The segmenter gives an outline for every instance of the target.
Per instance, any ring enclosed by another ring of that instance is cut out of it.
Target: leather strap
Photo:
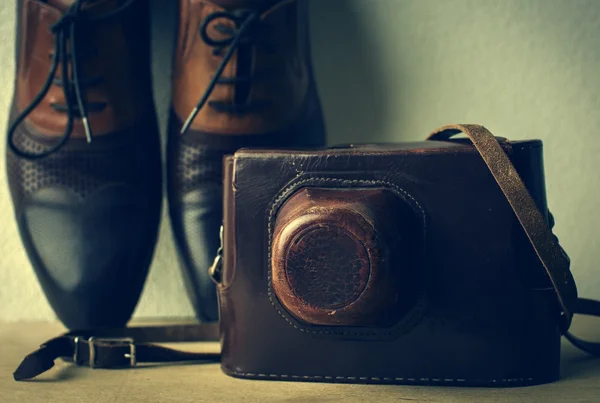
[[[427,140],[448,140],[456,134],[463,133],[467,135],[485,162],[496,181],[506,197],[544,267],[556,291],[557,297],[562,309],[561,326],[564,331],[569,328],[572,318],[571,305],[577,298],[577,291],[574,280],[569,269],[570,262],[568,257],[556,240],[509,158],[495,137],[483,126],[466,124],[444,126],[428,136]]]
[[[43,343],[39,349],[26,356],[13,374],[15,380],[20,381],[30,379],[52,368],[56,359],[60,358],[80,366],[87,366],[93,368],[119,368],[134,367],[139,363],[180,362],[196,361],[201,362],[220,362],[220,353],[202,353],[186,352],[165,347],[152,343],[214,341],[219,341],[218,323],[202,324],[138,327],[132,327],[117,329],[103,329],[91,331],[75,331],[69,332]]]
[[[45,343],[37,350],[27,356],[13,374],[16,381],[30,379],[52,368],[56,359],[61,358],[81,366],[89,366],[93,368],[113,368],[132,367],[141,362],[181,362],[185,361],[218,362],[220,358],[219,353],[193,353],[168,348],[152,343],[215,341],[219,340],[218,323],[174,326],[136,327],[87,331],[75,331],[64,334]],[[600,316],[600,301],[578,298],[574,279],[569,269],[570,261],[538,209],[513,165],[496,138],[483,126],[466,124],[445,126],[429,135],[428,140],[448,140],[456,134],[463,133],[467,135],[480,154],[507,199],[539,258],[555,290],[560,308],[559,325],[564,336],[577,347],[593,355],[600,355],[600,343],[581,340],[568,332],[574,314]]]
[[[509,158],[502,148],[496,137],[483,126],[470,124],[458,124],[445,126],[435,131],[428,136],[427,140],[447,140],[456,135],[462,133],[468,136],[486,164],[508,201],[545,270],[556,292],[557,299],[561,309],[560,324],[562,332],[571,343],[582,350],[594,355],[600,355],[600,343],[584,341],[572,335],[568,331],[574,314],[600,316],[600,301],[578,298],[575,282],[570,269],[570,260],[547,224]]]

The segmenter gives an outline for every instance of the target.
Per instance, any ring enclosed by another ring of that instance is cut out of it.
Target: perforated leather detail
[[[191,141],[180,141],[177,148],[175,158],[176,163],[174,167],[175,171],[174,176],[177,185],[175,188],[180,195],[184,195],[189,192],[195,190],[204,183],[212,183],[221,185],[222,165],[222,159],[226,151],[208,147]]]
[[[106,142],[112,140],[107,137],[87,145],[84,139],[71,139],[67,145],[57,152],[45,158],[38,160],[29,160],[17,157],[11,152],[7,152],[7,171],[13,197],[17,205],[28,195],[32,194],[43,188],[58,187],[70,189],[81,198],[85,198],[90,193],[102,186],[114,183],[134,183],[141,179],[143,165],[137,162],[139,157],[146,145],[138,145],[128,144],[119,140],[117,144],[111,146]],[[22,131],[15,138],[16,145],[23,150],[31,152],[39,152],[48,146]]]

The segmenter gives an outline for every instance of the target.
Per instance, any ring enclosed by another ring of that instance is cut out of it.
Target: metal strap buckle
[[[209,268],[208,272],[212,280],[218,285],[220,285],[222,278],[222,272],[223,256],[222,258],[223,250],[223,236],[224,228],[221,224],[220,231],[220,246],[214,259],[213,263]]]
[[[89,352],[89,367],[94,369],[95,365],[96,355],[97,355],[95,343],[100,342],[106,344],[110,344],[116,347],[124,346],[129,345],[129,353],[124,355],[124,357],[129,358],[129,363],[130,367],[136,366],[136,347],[132,338],[113,338],[93,337],[88,338]]]

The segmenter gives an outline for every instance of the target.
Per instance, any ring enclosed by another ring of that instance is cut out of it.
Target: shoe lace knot
[[[273,53],[277,50],[264,39],[268,36],[268,26],[262,21],[260,11],[243,9],[231,11],[217,11],[210,14],[200,24],[199,34],[204,43],[213,48],[212,55],[223,56],[204,93],[185,121],[179,134],[185,134],[200,111],[206,104],[218,111],[239,114],[257,111],[269,105],[269,101],[248,101],[251,83],[259,77],[246,69],[238,69],[236,76],[232,77],[223,77],[224,70],[237,50],[238,52],[238,65],[251,66],[251,50],[253,46],[260,45],[269,53]],[[234,103],[215,100],[207,101],[218,84],[238,86]],[[213,38],[209,31],[211,27],[223,37]],[[225,24],[226,20],[234,24]]]

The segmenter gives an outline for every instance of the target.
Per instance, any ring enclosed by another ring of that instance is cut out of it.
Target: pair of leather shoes
[[[124,326],[132,315],[144,285],[157,240],[162,204],[162,183],[161,149],[151,82],[149,7],[148,0],[17,0],[16,78],[7,139],[7,165],[8,181],[21,238],[47,299],[61,321],[70,329]],[[323,117],[311,67],[306,0],[180,0],[176,49],[173,64],[172,100],[167,142],[166,175],[169,213],[185,283],[199,320],[214,321],[218,319],[216,291],[207,271],[219,246],[219,230],[222,220],[222,156],[242,147],[317,147],[325,144]]]

